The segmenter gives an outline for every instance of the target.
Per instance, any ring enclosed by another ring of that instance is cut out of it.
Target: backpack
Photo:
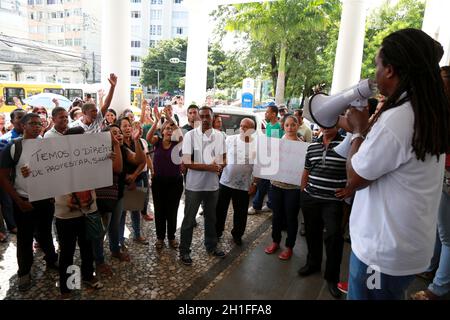
[[[14,139],[13,142],[15,148],[13,158],[14,167],[17,166],[18,163],[22,153],[23,148],[22,144],[23,138],[21,137]],[[15,167],[11,172],[10,176],[11,182],[14,186],[16,176],[16,172]]]

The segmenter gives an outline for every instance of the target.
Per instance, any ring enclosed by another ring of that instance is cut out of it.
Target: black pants
[[[291,248],[295,246],[298,228],[298,218],[300,207],[300,189],[285,189],[272,185],[271,188],[271,201],[273,213],[272,216],[272,238],[274,243],[280,243],[282,236],[282,230],[287,229],[287,237],[285,243],[286,247]]]
[[[343,245],[344,243],[341,228],[343,217],[343,213],[342,202],[338,201],[320,199],[312,197],[307,192],[302,192],[302,200],[301,205],[304,216],[307,247],[308,247],[307,264],[314,268],[320,269],[322,260],[323,248],[323,242],[324,240],[327,260],[324,278],[328,281],[339,283],[340,268],[343,252]],[[324,226],[326,231],[324,232]]]
[[[218,237],[222,236],[225,226],[226,219],[229,205],[231,200],[233,207],[233,228],[231,231],[232,236],[236,239],[240,239],[243,235],[246,227],[249,198],[248,192],[246,191],[230,188],[224,185],[220,184],[219,189],[219,196],[216,211],[216,231]]]
[[[93,264],[94,262],[92,246],[92,242],[86,239],[85,216],[69,219],[62,219],[56,218],[56,226],[59,238],[60,250],[59,264],[60,288],[61,293],[66,293],[71,291],[67,286],[67,280],[72,272],[68,272],[68,268],[73,265],[73,260],[77,242],[80,249],[81,263],[81,275],[82,279],[88,281],[93,278],[94,267]]]
[[[175,234],[176,230],[178,209],[182,193],[183,193],[183,180],[182,176],[176,177],[167,177],[155,176],[152,180],[152,191],[155,214],[155,220],[157,239],[164,241],[167,227],[167,238],[171,240],[175,239]]]
[[[47,200],[36,201],[31,203],[34,209],[30,212],[22,212],[18,206],[14,203],[14,215],[17,226],[17,250],[18,272],[18,276],[21,277],[29,274],[33,263],[33,236],[36,236],[38,242],[45,255],[44,259],[47,264],[54,264],[58,258],[53,244],[52,229],[52,224],[55,208],[53,199],[45,199]]]

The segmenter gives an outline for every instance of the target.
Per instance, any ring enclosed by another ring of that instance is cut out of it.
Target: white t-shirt
[[[71,128],[79,126],[83,128],[85,131],[85,133],[97,133],[101,132],[102,126],[102,125],[104,118],[101,112],[102,111],[99,111],[95,120],[89,125],[84,124],[83,119],[84,116],[77,120],[69,124],[70,129]]]
[[[438,163],[436,157],[427,156],[425,162],[417,160],[411,144],[414,130],[414,115],[410,101],[400,106],[384,112],[369,133],[359,150],[352,158],[352,167],[358,175],[373,182],[367,187],[356,193],[350,218],[350,231],[353,253],[365,264],[378,266],[381,273],[393,276],[413,275],[425,271],[429,265],[435,243],[438,207],[441,194],[445,160],[445,155],[441,156]]]
[[[230,188],[236,189],[244,191],[248,191],[251,183],[251,178],[256,155],[256,144],[254,138],[251,142],[247,143],[241,139],[240,134],[236,135],[230,136],[226,138],[226,152],[227,164],[224,169],[221,176],[220,183]]]
[[[49,138],[60,137],[64,135],[59,132],[53,127],[51,129],[44,134],[44,138]]]
[[[179,121],[179,127],[181,127],[188,123],[187,113],[187,109],[182,105],[181,106],[177,104],[178,105],[172,105],[173,111],[178,117]]]
[[[184,137],[182,151],[183,155],[190,155],[194,154],[194,160],[196,163],[207,164],[212,164],[216,159],[216,163],[220,163],[222,160],[225,153],[225,143],[223,135],[215,129],[210,130],[210,135],[202,133],[201,126],[186,133]],[[213,172],[188,169],[186,180],[186,190],[193,191],[216,191],[219,187],[219,179],[217,174]]]

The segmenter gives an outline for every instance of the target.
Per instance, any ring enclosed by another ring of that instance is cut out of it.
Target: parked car
[[[259,135],[264,133],[266,121],[265,122],[264,110],[250,109],[232,106],[214,106],[213,109],[215,115],[220,115],[222,119],[223,124],[222,129],[227,135],[238,134],[241,120],[245,118],[249,118],[256,122],[256,130]]]

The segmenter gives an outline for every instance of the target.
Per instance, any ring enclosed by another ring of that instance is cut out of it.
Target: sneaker
[[[32,283],[30,274],[27,274],[27,275],[20,277],[19,278],[18,283],[18,287],[19,291],[23,292],[27,291],[32,287]]]
[[[305,236],[306,234],[305,227],[304,223],[301,223],[300,230],[300,234],[301,236]]]
[[[339,289],[342,293],[347,294],[348,292],[348,282],[339,282],[337,285],[338,291]]]
[[[266,204],[266,206],[262,206],[264,207],[261,209],[261,212],[272,212],[272,208],[271,210]]]
[[[105,286],[98,280],[99,279],[94,276],[91,280],[84,280],[83,283],[90,288],[95,290],[99,290],[103,288]]]
[[[180,257],[181,262],[185,265],[189,265],[188,266],[192,265],[193,262],[189,254],[182,254]]]
[[[252,207],[251,206],[248,210],[248,215],[252,215],[259,214],[263,211],[255,209]]]
[[[219,250],[217,248],[212,251],[209,251],[208,254],[209,254],[216,257],[223,258],[225,257],[225,253],[223,251]]]

